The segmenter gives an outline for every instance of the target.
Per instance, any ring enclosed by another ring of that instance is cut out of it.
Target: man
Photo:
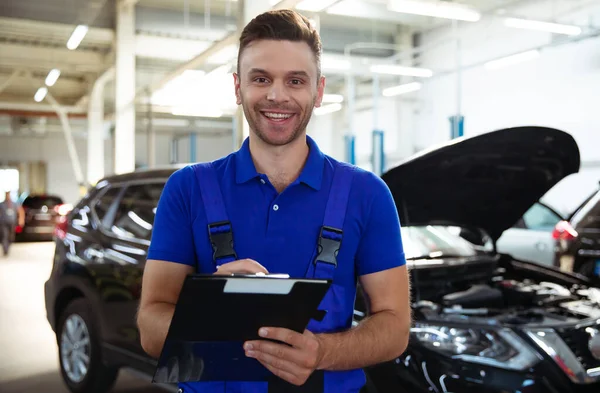
[[[11,198],[10,191],[6,191],[4,201],[0,205],[0,242],[1,242],[4,255],[8,255],[10,244],[14,241],[15,231],[15,227],[17,224],[22,227],[24,224],[24,211],[22,207],[14,203]]]
[[[238,106],[242,105],[251,132],[239,151],[212,163],[227,214],[231,222],[237,260],[227,263],[215,262],[207,228],[212,210],[208,211],[203,203],[204,180],[198,180],[192,165],[178,171],[168,180],[159,203],[144,278],[138,319],[143,349],[152,356],[159,357],[184,278],[192,272],[221,274],[244,273],[286,273],[293,277],[315,277],[317,245],[330,195],[342,188],[350,189],[343,218],[343,238],[332,274],[333,284],[325,299],[327,313],[323,322],[312,321],[303,334],[279,328],[264,327],[258,334],[269,339],[245,343],[245,355],[256,359],[288,386],[276,390],[276,382],[181,383],[180,388],[185,392],[257,392],[288,391],[310,385],[309,391],[345,393],[358,391],[365,383],[363,367],[396,358],[406,349],[410,325],[409,284],[397,213],[391,193],[381,179],[369,172],[354,168],[351,181],[332,187],[337,171],[350,167],[323,154],[306,132],[313,108],[321,105],[325,82],[320,70],[321,41],[307,19],[290,10],[263,13],[249,23],[241,34],[237,72],[233,77]],[[357,279],[366,294],[371,315],[355,328],[351,327]]]

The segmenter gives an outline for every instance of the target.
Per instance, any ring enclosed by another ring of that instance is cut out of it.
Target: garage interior
[[[65,0],[1,0],[0,9],[0,203],[7,192],[18,205],[35,196],[60,198],[53,214],[60,219],[106,176],[214,160],[237,150],[249,133],[241,108],[236,105],[233,84],[239,35],[244,25],[265,10],[292,8],[309,18],[320,33],[323,43],[322,69],[326,79],[324,106],[315,110],[306,131],[327,155],[382,175],[413,156],[448,143],[508,128],[532,126],[558,129],[571,135],[579,148],[580,164],[576,173],[565,177],[541,197],[539,202],[497,240],[499,251],[540,264],[552,265],[561,235],[555,235],[578,212],[597,211],[595,232],[600,233],[600,207],[588,207],[600,188],[600,119],[597,115],[600,89],[600,0]],[[60,368],[56,335],[47,321],[44,286],[53,269],[56,242],[62,242],[53,225],[40,240],[17,233],[9,254],[0,258],[0,391],[7,393],[29,391],[68,392]],[[173,386],[150,384],[152,376],[128,367],[119,374],[113,392],[177,391]],[[600,277],[600,240],[583,254],[593,273]],[[426,385],[431,392],[449,391],[436,380]],[[528,221],[543,220],[547,219],[535,229]]]

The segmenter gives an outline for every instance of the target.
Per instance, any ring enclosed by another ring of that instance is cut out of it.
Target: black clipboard
[[[322,320],[326,311],[317,309],[331,284],[330,280],[300,278],[296,279],[277,276],[233,275],[229,276],[194,274],[186,277],[179,296],[169,330],[153,378],[154,383],[166,383],[224,381],[268,381],[274,375],[255,359],[246,357],[243,347],[244,341],[261,339],[258,333],[259,328],[265,326],[283,327],[303,333],[311,319]]]

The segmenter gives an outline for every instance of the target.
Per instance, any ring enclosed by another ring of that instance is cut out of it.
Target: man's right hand
[[[266,268],[257,262],[251,259],[243,259],[220,265],[217,269],[217,271],[213,274],[218,275],[245,274],[253,274],[260,273],[269,274]]]

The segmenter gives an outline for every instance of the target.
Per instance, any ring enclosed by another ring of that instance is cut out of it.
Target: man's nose
[[[284,102],[289,101],[289,96],[284,85],[281,83],[273,83],[270,87],[267,93],[267,99],[270,101],[280,102]]]

